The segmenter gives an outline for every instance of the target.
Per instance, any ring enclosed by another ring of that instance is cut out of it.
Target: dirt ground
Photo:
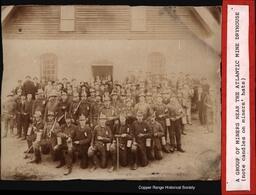
[[[1,178],[11,180],[60,180],[77,179],[100,180],[180,180],[216,180],[220,178],[220,154],[221,136],[220,129],[214,129],[214,133],[206,133],[206,127],[201,126],[198,120],[195,120],[196,116],[193,116],[193,125],[188,125],[186,128],[187,135],[182,135],[182,139],[183,149],[187,152],[183,153],[176,152],[168,154],[164,154],[164,158],[160,161],[153,161],[146,167],[140,167],[134,171],[131,170],[127,167],[122,167],[117,171],[109,173],[107,169],[98,169],[91,173],[88,169],[79,169],[79,162],[75,163],[72,173],[68,176],[64,176],[64,168],[56,169],[55,167],[59,162],[52,162],[49,155],[43,155],[41,164],[40,165],[28,163],[32,157],[24,160],[24,152],[27,148],[26,141],[17,140],[17,138],[9,136],[1,139]]]

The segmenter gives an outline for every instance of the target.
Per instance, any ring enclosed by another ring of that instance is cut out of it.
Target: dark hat
[[[7,95],[7,97],[10,96],[14,96],[14,94],[15,93],[11,92]]]
[[[61,93],[61,95],[67,95],[67,91],[65,90],[64,89]]]
[[[139,111],[135,114],[138,116],[143,116],[143,113],[140,111]]]
[[[72,115],[69,113],[65,113],[65,119],[72,119]]]
[[[104,96],[104,101],[111,101],[111,98],[108,96]]]
[[[53,111],[48,111],[47,116],[54,116],[55,115]]]
[[[83,114],[79,116],[79,120],[86,120],[85,114],[84,116]]]

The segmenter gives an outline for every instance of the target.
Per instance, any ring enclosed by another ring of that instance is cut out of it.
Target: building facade
[[[81,80],[92,81],[97,76],[104,77],[111,76],[113,80],[121,80],[130,74],[145,76],[149,74],[163,74],[167,76],[173,72],[177,73],[181,71],[200,76],[201,75],[214,79],[216,73],[220,63],[220,22],[218,10],[211,8],[200,9],[191,7],[176,7],[142,6],[135,7],[125,6],[102,6],[96,5],[50,6],[14,6],[10,9],[2,8],[4,16],[2,20],[4,61],[4,81],[12,85],[19,79],[23,79],[26,75],[38,76],[41,80],[53,80],[65,77]],[[5,77],[13,74],[14,80]],[[201,69],[202,65],[210,67]]]

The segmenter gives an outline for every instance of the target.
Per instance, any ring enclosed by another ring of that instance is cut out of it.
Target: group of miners
[[[37,77],[26,76],[24,83],[19,80],[16,88],[12,90],[3,106],[4,132],[2,137],[7,137],[8,129],[13,136],[14,129],[18,129],[16,135],[18,139],[26,140],[28,147],[24,154],[34,154],[31,163],[41,163],[43,154],[51,154],[53,161],[60,161],[56,168],[66,167],[65,175],[70,174],[75,161],[80,161],[80,168],[90,168],[93,172],[97,167],[106,168],[110,171],[127,166],[134,170],[139,166],[147,166],[150,161],[163,159],[163,153],[185,152],[182,147],[181,134],[185,134],[185,126],[192,124],[191,115],[192,109],[196,109],[199,115],[200,123],[204,125],[208,124],[212,117],[213,109],[213,100],[210,87],[205,78],[200,81],[196,82],[187,74],[179,77],[175,83],[165,79],[159,81],[153,80],[126,80],[122,83],[114,82],[110,79],[103,80],[98,78],[92,83],[82,82],[77,84],[75,79],[69,81],[65,78],[61,81],[50,81],[46,84],[39,82]]]

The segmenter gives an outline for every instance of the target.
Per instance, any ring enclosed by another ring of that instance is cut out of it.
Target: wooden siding
[[[192,12],[189,7],[176,7],[176,13],[177,17],[172,17],[167,7],[146,7],[146,31],[136,32],[130,30],[130,6],[75,6],[75,32],[60,32],[60,6],[35,6],[18,6],[8,23],[3,30],[3,37],[9,39],[130,39],[134,40],[139,39],[191,39],[192,37],[187,28],[179,19],[180,16],[187,21],[196,32],[203,36],[207,35],[207,33]]]

